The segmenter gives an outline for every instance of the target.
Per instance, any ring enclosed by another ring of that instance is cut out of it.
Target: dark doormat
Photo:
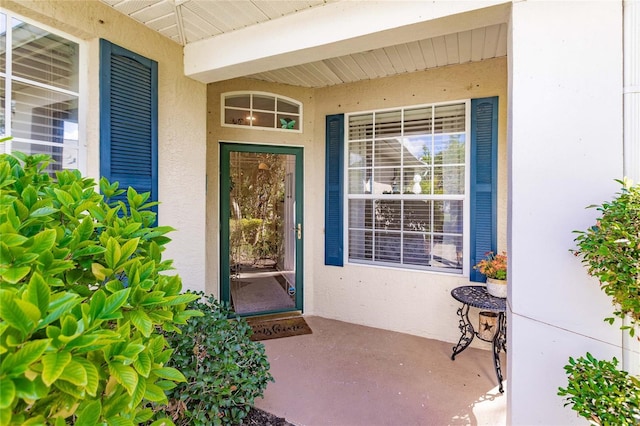
[[[273,339],[300,335],[311,334],[312,332],[310,328],[302,316],[298,315],[294,316],[289,315],[287,316],[277,315],[279,316],[268,316],[247,318],[247,322],[251,327],[253,331],[251,338],[252,341],[257,341]]]

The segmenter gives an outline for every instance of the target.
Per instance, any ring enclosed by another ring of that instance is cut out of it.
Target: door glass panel
[[[229,176],[230,180],[229,203],[229,269],[231,305],[237,314],[253,314],[296,309],[296,241],[298,234],[295,212],[295,177],[296,155],[252,152],[230,152]]]

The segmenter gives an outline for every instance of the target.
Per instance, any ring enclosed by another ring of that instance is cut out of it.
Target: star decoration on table
[[[492,331],[494,325],[490,324],[487,320],[486,322],[482,323],[483,331]]]

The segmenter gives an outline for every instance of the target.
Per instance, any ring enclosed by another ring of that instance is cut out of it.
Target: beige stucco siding
[[[87,82],[88,101],[86,120],[86,133],[87,173],[95,178],[99,176],[99,40],[103,38],[115,44],[158,62],[159,81],[158,86],[159,114],[158,140],[159,144],[159,224],[172,226],[178,230],[170,235],[173,240],[165,252],[165,258],[174,260],[176,271],[182,276],[185,287],[195,289],[204,289],[205,240],[203,232],[205,221],[206,85],[184,76],[182,62],[182,47],[131,19],[124,17],[113,9],[95,0],[73,1],[12,1],[0,0],[0,6],[31,20],[83,40],[86,46],[86,61],[80,70]]]
[[[304,177],[305,181],[304,214],[305,231],[304,308],[306,313],[454,342],[459,338],[456,313],[457,305],[449,294],[454,286],[469,284],[468,278],[438,273],[352,265],[333,267],[324,265],[325,115],[492,96],[499,96],[499,249],[506,249],[506,122],[507,64],[504,58],[346,85],[312,90],[245,79],[210,84],[208,88],[208,139],[207,162],[208,185],[207,210],[208,284],[219,281],[218,227],[219,209],[218,191],[219,141],[226,141],[297,145],[304,147],[305,164]],[[289,133],[220,127],[220,93],[239,90],[270,92],[303,101],[304,121],[303,133]],[[207,289],[217,294],[219,289],[216,285]]]

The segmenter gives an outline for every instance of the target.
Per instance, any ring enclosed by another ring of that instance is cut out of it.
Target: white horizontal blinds
[[[236,93],[232,94],[224,94],[224,113],[223,122],[225,125],[258,127],[267,129],[300,130],[301,114],[301,104],[296,101],[286,99],[275,95],[256,93]]]
[[[466,103],[422,106],[352,115],[348,117],[347,159],[348,227],[349,260],[354,263],[369,263],[407,268],[462,272],[463,249],[466,158],[465,150],[466,128]]]
[[[66,168],[78,168],[79,154],[78,122],[79,76],[79,47],[76,43],[15,18],[11,18],[11,45],[9,50],[6,45],[8,38],[3,37],[3,67],[11,87],[11,103],[6,105],[6,96],[2,96],[3,107],[10,109],[11,134],[14,138],[11,149],[29,154],[45,153],[52,156],[55,162],[49,167],[50,171]],[[6,61],[10,61],[10,68]]]
[[[12,38],[12,72],[13,76],[72,91],[77,92],[78,88],[77,44],[31,25],[13,19]]]

